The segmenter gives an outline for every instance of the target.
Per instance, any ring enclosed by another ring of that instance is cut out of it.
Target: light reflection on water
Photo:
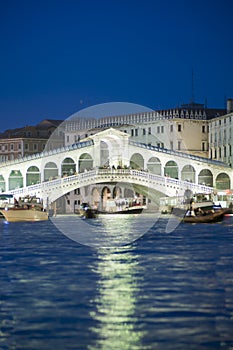
[[[184,350],[233,349],[233,217],[220,224],[208,225],[179,225],[173,233],[166,232],[167,220],[160,220],[148,233],[127,246],[108,249],[95,249],[76,243],[60,233],[52,223],[5,224],[0,220],[0,314],[0,349],[31,350],[107,349],[112,350],[132,349]]]
[[[97,284],[98,288],[98,294],[94,301],[97,307],[96,311],[90,313],[91,317],[97,321],[97,325],[92,329],[97,335],[97,343],[93,346],[88,347],[90,350],[99,349],[123,349],[127,350],[136,349],[140,350],[144,348],[141,341],[147,330],[141,330],[138,326],[138,320],[136,315],[137,297],[139,290],[137,282],[138,277],[137,273],[138,257],[132,253],[126,247],[104,251],[99,251],[98,256],[99,260],[96,271],[99,276],[99,280]]]

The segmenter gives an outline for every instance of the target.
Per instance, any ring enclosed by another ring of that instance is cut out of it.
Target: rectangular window
[[[149,127],[148,130],[148,134],[151,134],[151,127]]]
[[[38,144],[34,144],[33,147],[35,152],[36,151],[38,150]]]
[[[21,143],[18,144],[18,148],[20,151],[21,147]]]
[[[224,146],[224,157],[226,157],[226,146]]]
[[[178,124],[178,132],[181,132],[181,124]]]
[[[205,133],[205,125],[202,125],[202,133]]]
[[[28,150],[29,148],[29,144],[25,144],[25,150]]]
[[[143,131],[143,135],[146,135],[146,129],[144,127]]]
[[[135,130],[131,129],[131,134],[132,138],[134,135],[134,131]]]
[[[135,136],[138,136],[138,129],[135,129]]]
[[[164,133],[164,126],[161,126],[161,133]]]
[[[67,135],[66,138],[67,144],[69,141],[69,135]]]
[[[160,126],[157,126],[157,133],[160,133]]]
[[[181,141],[178,141],[178,150],[181,150]]]
[[[174,124],[170,125],[170,132],[173,132],[173,125]]]
[[[173,150],[173,141],[170,141],[170,149]]]
[[[202,151],[205,151],[205,142],[202,142]]]
[[[14,144],[10,144],[12,145],[10,147],[12,152],[14,149]]]

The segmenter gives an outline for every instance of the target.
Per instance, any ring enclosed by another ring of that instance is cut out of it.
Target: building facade
[[[50,137],[56,128],[61,124],[62,120],[54,120],[46,119],[42,121],[42,122],[35,126],[27,126],[20,128],[8,130],[0,134],[0,162],[3,162],[20,158],[33,154],[42,152],[45,148],[47,142]]]

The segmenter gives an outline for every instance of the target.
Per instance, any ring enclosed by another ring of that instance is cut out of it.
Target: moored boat
[[[17,201],[15,199],[15,203],[14,206],[7,206],[3,209],[0,209],[0,211],[5,218],[8,222],[22,222],[31,221],[29,222],[36,221],[43,221],[48,220],[48,212],[43,209],[43,206],[39,198],[33,197],[26,197]]]
[[[36,221],[43,221],[48,220],[48,212],[34,208],[15,207],[13,208],[8,208],[0,210],[3,215],[8,222],[22,222],[31,221],[29,222]]]

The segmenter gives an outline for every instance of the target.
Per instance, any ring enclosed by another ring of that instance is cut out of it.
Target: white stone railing
[[[112,182],[123,182],[136,183],[159,191],[168,195],[175,195],[176,191],[189,189],[194,193],[211,193],[214,188],[206,186],[162,176],[143,171],[131,169],[94,169],[79,174],[53,180],[9,191],[17,197],[28,195],[36,195],[42,198],[49,198],[49,201],[53,201],[60,197],[60,195],[73,190],[76,188],[97,183]]]

